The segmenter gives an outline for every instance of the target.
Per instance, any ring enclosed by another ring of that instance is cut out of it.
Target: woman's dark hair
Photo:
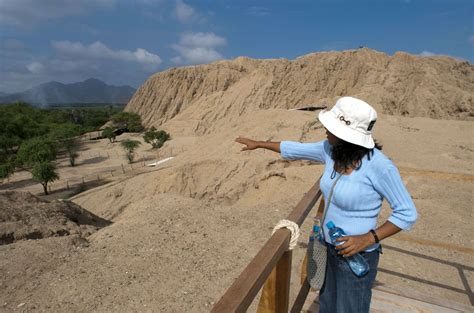
[[[382,145],[375,141],[375,147],[371,149],[367,148],[347,142],[340,139],[336,144],[332,146],[331,157],[335,163],[335,168],[340,169],[347,170],[355,164],[357,165],[357,170],[362,164],[362,160],[365,155],[369,155],[368,156],[369,161],[373,153],[373,149],[375,148],[382,151]]]

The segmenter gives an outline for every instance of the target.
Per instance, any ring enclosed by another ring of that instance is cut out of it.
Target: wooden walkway
[[[474,312],[474,306],[467,305],[425,295],[413,290],[403,290],[393,289],[383,286],[378,286],[373,289],[371,308],[370,312],[377,313],[411,313],[416,312],[449,313],[470,312]],[[317,301],[317,293],[313,291],[310,291],[301,312],[308,313],[315,313],[319,312],[319,307]]]

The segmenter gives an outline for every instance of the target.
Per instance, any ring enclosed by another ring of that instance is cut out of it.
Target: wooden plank
[[[420,301],[441,307],[447,308],[464,312],[474,312],[474,306],[470,306],[460,303],[438,297],[434,297],[416,290],[404,288],[405,289],[394,287],[378,286],[373,289],[373,292],[379,292],[390,293],[402,297],[415,300]]]
[[[380,290],[373,290],[370,312],[399,313],[425,312],[438,313],[453,313],[466,312],[444,306],[440,306],[436,304],[429,303],[421,300],[410,298],[392,293],[385,292]]]
[[[276,310],[276,303],[275,299],[276,289],[276,266],[267,279],[263,287],[258,307],[257,308],[257,313],[274,313]]]
[[[302,312],[302,311],[310,290],[310,286],[307,280],[305,279],[296,298],[292,308],[291,309],[290,313],[298,313]]]
[[[287,313],[289,306],[289,299],[290,285],[291,273],[292,251],[286,251],[282,256],[278,262],[276,268],[276,284],[275,293],[276,313]]]
[[[289,230],[285,229],[277,230],[243,271],[213,308],[211,312],[244,312],[251,303],[269,275],[288,247],[290,236]],[[288,215],[287,219],[295,222],[300,226],[309,213],[316,202],[321,195],[319,188],[319,179],[300,201],[290,214]]]
[[[269,313],[282,312],[287,313],[289,305],[289,292],[291,273],[292,251],[286,251],[282,256],[273,270],[267,279],[263,288],[259,304],[257,309],[257,313]]]

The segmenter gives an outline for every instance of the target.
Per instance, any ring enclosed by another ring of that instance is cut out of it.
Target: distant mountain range
[[[11,103],[17,101],[22,101],[36,105],[60,104],[77,103],[120,103],[124,104],[128,102],[136,91],[136,89],[130,86],[115,86],[109,85],[98,79],[91,78],[81,82],[69,84],[65,84],[54,81],[39,85],[20,93],[8,94],[0,93],[0,103]]]

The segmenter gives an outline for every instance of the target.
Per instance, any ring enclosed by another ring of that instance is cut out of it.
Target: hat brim
[[[351,143],[357,145],[370,149],[374,148],[375,144],[371,134],[364,134],[358,131],[346,126],[329,110],[323,110],[319,113],[318,117],[321,122],[324,126],[327,129],[334,135],[339,138],[343,140]]]

